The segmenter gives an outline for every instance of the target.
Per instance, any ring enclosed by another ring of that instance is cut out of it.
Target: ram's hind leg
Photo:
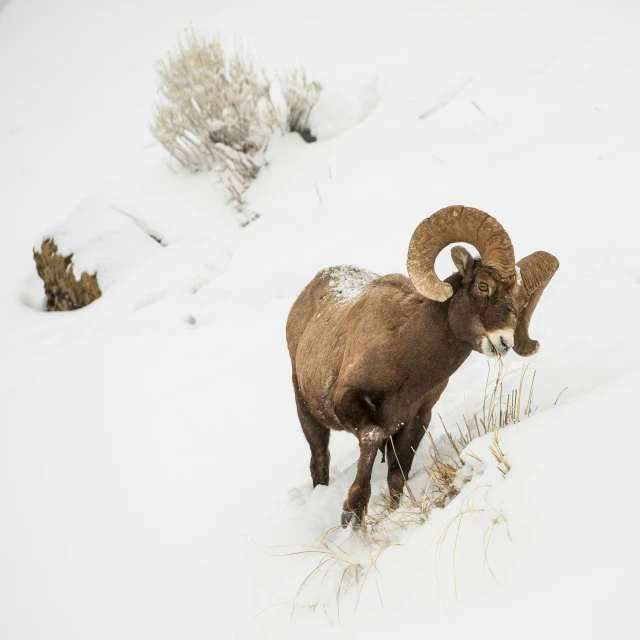
[[[295,379],[294,382],[297,409],[301,427],[311,450],[310,471],[314,489],[318,485],[329,485],[330,454],[329,449],[330,430],[325,427],[313,417],[299,396]]]
[[[351,523],[355,526],[359,526],[366,515],[368,505],[371,494],[371,476],[373,465],[380,447],[386,437],[383,431],[378,425],[359,429],[357,433],[360,445],[360,454],[357,467],[356,477],[352,485],[349,489],[343,505],[343,512],[341,521],[343,528]]]

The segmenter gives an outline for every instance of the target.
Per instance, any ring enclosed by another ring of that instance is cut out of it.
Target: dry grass
[[[426,478],[426,486],[417,494],[408,485],[397,510],[390,510],[390,495],[383,493],[382,502],[371,507],[361,528],[353,530],[349,542],[356,545],[358,553],[347,551],[332,540],[343,529],[336,527],[324,533],[315,544],[291,555],[317,554],[322,557],[300,586],[294,605],[295,609],[298,598],[314,584],[322,584],[331,571],[338,571],[341,575],[336,595],[339,616],[340,602],[350,588],[357,587],[354,611],[355,615],[362,591],[369,575],[374,575],[380,603],[384,604],[377,583],[378,559],[390,546],[398,546],[396,533],[408,527],[425,523],[433,509],[442,508],[457,496],[472,474],[464,458],[473,458],[483,463],[467,446],[476,438],[491,434],[489,450],[496,460],[503,477],[512,469],[501,444],[499,433],[502,428],[521,421],[535,411],[534,392],[536,372],[526,365],[517,370],[511,370],[499,359],[493,369],[489,367],[482,406],[472,415],[465,415],[454,429],[448,428],[439,416],[445,435],[437,441],[427,432],[431,445],[427,459],[417,456],[414,469],[418,460],[422,463],[422,472]],[[497,524],[507,524],[503,515],[484,498],[488,507],[475,505],[477,490],[490,486],[481,482],[463,501],[454,517],[444,526],[438,538],[436,551],[438,558],[448,537],[453,533],[453,567],[454,591],[457,597],[456,570],[456,549],[462,521],[466,515],[489,509],[495,514],[483,535],[484,565],[497,583],[497,578],[489,564],[488,553],[492,535]],[[507,392],[508,384],[517,375],[515,387]],[[320,594],[320,589],[315,604],[310,606],[315,609],[319,602]]]
[[[489,449],[495,458],[498,463],[498,468],[505,477],[509,470],[510,472],[511,466],[509,462],[504,453],[500,447],[499,438],[499,433],[497,429],[493,433],[493,440],[489,447]]]
[[[536,372],[525,365],[520,370],[511,370],[499,359],[494,369],[488,369],[482,408],[471,416],[463,416],[461,424],[456,422],[455,429],[449,429],[439,415],[446,441],[439,446],[430,432],[426,433],[432,445],[427,460],[422,459],[422,466],[428,481],[421,495],[417,499],[409,489],[394,517],[394,521],[399,515],[401,521],[408,518],[412,521],[425,522],[432,508],[441,508],[458,495],[463,484],[471,478],[465,472],[465,462],[462,457],[462,452],[475,438],[493,433],[489,448],[496,459],[504,476],[512,468],[500,445],[499,430],[511,424],[519,422],[530,415],[536,408],[533,401]],[[367,528],[379,527],[381,520],[389,515],[388,503],[383,509],[367,517]],[[519,378],[517,386],[505,394],[505,380],[517,374]],[[467,450],[465,454],[481,461],[472,451]]]
[[[348,543],[351,549],[345,549],[332,538],[344,532],[340,525],[330,529],[321,535],[314,544],[301,550],[274,554],[282,557],[301,556],[301,557],[318,556],[319,561],[306,576],[300,585],[293,600],[291,611],[292,618],[298,606],[315,611],[321,603],[322,588],[328,576],[338,577],[338,584],[335,593],[335,600],[338,622],[341,622],[341,604],[345,596],[355,590],[353,616],[355,618],[363,589],[370,575],[373,575],[376,582],[377,595],[384,609],[382,595],[378,586],[376,574],[378,570],[377,563],[381,555],[390,547],[399,545],[390,541],[387,533],[383,531],[370,532],[365,529],[357,530],[350,536]],[[301,605],[298,600],[304,593],[310,591],[314,586],[317,590],[315,601]],[[360,557],[364,553],[365,558]]]

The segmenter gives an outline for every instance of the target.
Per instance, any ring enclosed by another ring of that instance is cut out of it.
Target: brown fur
[[[408,277],[397,274],[379,277],[365,285],[354,300],[343,300],[325,269],[316,276],[299,296],[290,311],[286,331],[293,372],[293,384],[300,423],[311,448],[310,468],[313,485],[329,484],[329,430],[349,431],[359,439],[360,449],[356,478],[344,501],[343,525],[352,520],[357,523],[365,516],[371,492],[370,478],[377,451],[387,442],[388,480],[393,506],[397,506],[417,448],[429,425],[432,409],[447,385],[450,376],[460,367],[473,349],[481,351],[482,340],[487,332],[507,327],[515,331],[517,316],[528,300],[527,293],[514,276],[504,278],[494,269],[485,267],[461,247],[455,247],[451,254],[459,272],[446,279],[455,293],[445,302],[434,302],[418,293]],[[486,293],[478,289],[478,283],[489,286]]]

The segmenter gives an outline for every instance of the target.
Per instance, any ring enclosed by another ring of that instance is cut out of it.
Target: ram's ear
[[[475,261],[474,257],[462,246],[456,246],[451,249],[451,256],[455,265],[463,279],[463,282],[470,282],[473,278],[473,273]]]

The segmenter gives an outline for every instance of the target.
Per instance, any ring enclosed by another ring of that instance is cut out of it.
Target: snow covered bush
[[[272,95],[272,86],[265,69],[243,50],[226,50],[218,38],[199,38],[192,30],[179,40],[177,49],[157,64],[160,97],[156,103],[151,128],[153,135],[181,164],[192,171],[216,169],[231,201],[243,205],[242,194],[257,175],[263,161],[261,155],[275,129],[297,131],[308,141],[315,140],[309,131],[307,123],[310,111],[318,99],[320,85],[309,80],[304,71],[298,69],[285,73],[279,80],[284,105],[277,105]]]

